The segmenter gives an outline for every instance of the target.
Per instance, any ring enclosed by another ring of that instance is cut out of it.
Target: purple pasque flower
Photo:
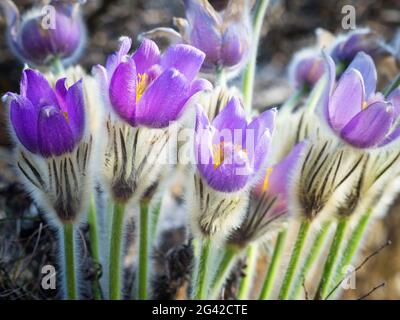
[[[229,0],[224,8],[215,8],[206,0],[184,0],[187,21],[180,23],[181,33],[184,41],[202,50],[206,55],[206,60],[202,70],[214,72],[216,68],[233,68],[246,60],[250,47],[251,32],[250,11],[250,1],[246,0],[235,1]]]
[[[359,52],[335,85],[335,65],[332,59],[328,56],[325,57],[328,65],[328,83],[322,105],[324,117],[331,129],[343,140],[354,147],[359,148],[370,148],[382,146],[396,139],[400,134],[400,128],[398,125],[398,119],[400,112],[400,88],[395,89],[388,97],[384,97],[382,93],[376,92],[377,74],[373,60],[370,56],[362,52]]]
[[[85,118],[82,80],[77,82],[67,89],[65,85],[65,78],[58,80],[54,90],[50,85],[43,75],[39,72],[32,69],[25,69],[23,73],[20,85],[20,94],[8,93],[4,96],[10,98],[10,120],[16,136],[19,142],[28,150],[33,153],[46,157],[59,156],[72,151],[82,138],[85,127]]]
[[[212,122],[211,124],[202,109],[198,109],[195,138],[195,151],[197,163],[197,168],[201,176],[212,189],[222,192],[235,192],[243,189],[251,183],[264,166],[267,158],[271,136],[274,126],[276,110],[274,109],[266,111],[257,117],[249,124],[247,123],[244,110],[240,102],[237,98],[233,97]]]
[[[192,46],[181,44],[170,46],[165,53],[161,54],[156,44],[152,41],[147,39],[143,40],[138,49],[132,54],[128,54],[131,47],[131,40],[126,37],[122,37],[119,51],[109,57],[105,68],[98,65],[95,70],[100,78],[101,87],[106,101],[121,118],[132,126],[144,126],[154,128],[160,128],[167,127],[170,122],[178,119],[190,98],[197,92],[211,88],[211,84],[203,79],[195,79],[200,69],[205,57],[204,53]]]
[[[341,62],[348,63],[352,61],[358,53],[362,51],[371,56],[375,56],[383,52],[384,48],[383,44],[383,40],[374,32],[367,28],[360,28],[343,35],[339,35],[336,40],[334,44],[332,45],[329,53],[335,62]]]
[[[291,63],[289,67],[289,75],[290,81],[294,86],[296,88],[303,88],[301,87],[313,88],[314,86],[324,73],[325,66],[324,61],[317,50],[313,49],[310,50],[306,49],[299,52],[295,54]]]
[[[79,4],[72,0],[58,1],[54,0],[47,6],[39,6],[35,7],[23,15],[21,20],[18,9],[11,0],[2,0],[0,6],[4,10],[7,21],[7,37],[11,48],[14,52],[23,62],[27,62],[36,65],[48,65],[55,59],[63,60],[63,64],[69,64],[75,61],[79,56],[84,46],[86,31],[79,9]]]

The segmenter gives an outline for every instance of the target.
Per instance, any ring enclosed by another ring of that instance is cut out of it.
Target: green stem
[[[151,241],[153,244],[156,239],[157,235],[157,229],[160,213],[162,205],[162,198],[160,198],[157,202],[152,210],[151,221],[151,235],[150,233]]]
[[[52,69],[53,72],[56,76],[61,75],[65,73],[65,69],[61,61],[62,60],[58,58],[54,58],[51,65]]]
[[[295,280],[294,287],[290,296],[290,299],[297,299],[301,291],[302,285],[304,280],[308,273],[308,272],[313,265],[316,260],[319,256],[322,247],[326,240],[331,222],[324,223],[324,224],[314,240],[309,252],[299,274]]]
[[[345,237],[345,231],[346,231],[349,219],[345,217],[340,218],[336,228],[335,234],[331,244],[328,256],[324,266],[319,286],[316,294],[314,299],[323,299],[327,295],[330,284],[332,280],[333,272],[338,260],[341,246]]]
[[[64,228],[64,244],[65,264],[65,268],[64,273],[65,271],[66,285],[66,298],[69,300],[76,300],[78,297],[76,284],[75,269],[74,243],[74,224],[65,224],[63,228]]]
[[[297,105],[299,101],[307,92],[307,90],[305,86],[303,86],[295,91],[286,101],[282,106],[281,109],[287,109],[291,110],[292,109]]]
[[[121,299],[121,285],[122,275],[121,256],[123,236],[123,231],[125,211],[125,205],[120,203],[115,203],[114,206],[111,235],[110,245],[109,280],[109,294],[111,300],[117,300]]]
[[[196,300],[202,300],[206,299],[207,295],[207,274],[208,260],[210,252],[211,247],[211,243],[209,239],[204,239],[202,244],[201,251],[199,259],[198,275],[197,277],[195,291],[196,292],[195,297]]]
[[[354,257],[360,245],[360,243],[363,238],[364,234],[372,213],[370,208],[360,219],[356,227],[350,236],[344,249],[343,254],[341,258],[335,271],[334,279],[330,288],[331,289],[341,281],[343,276],[342,272],[343,268],[351,264]]]
[[[95,265],[99,266],[100,264],[99,240],[96,206],[94,198],[92,198],[90,204],[88,215],[89,233],[89,237],[92,256],[93,261]],[[99,282],[97,276],[93,284],[93,296],[96,301],[102,299],[101,291]]]
[[[266,274],[259,298],[259,300],[266,300],[270,297],[273,287],[274,281],[278,272],[278,268],[280,261],[282,257],[285,240],[287,232],[286,229],[278,234],[273,253],[269,266],[268,270]]]
[[[222,87],[226,87],[226,77],[225,72],[223,68],[217,68],[216,71],[216,82],[215,84],[220,86]]]
[[[241,279],[239,286],[238,292],[237,299],[241,300],[248,299],[251,288],[252,282],[257,264],[258,251],[256,246],[254,245],[249,245],[246,255],[246,266],[244,271],[244,275]]]
[[[138,279],[138,287],[137,285],[138,292],[137,297],[141,300],[146,300],[147,298],[148,269],[149,269],[149,233],[150,229],[149,222],[149,200],[143,200],[140,202],[139,241],[139,256]]]
[[[290,288],[297,269],[298,264],[301,256],[302,251],[306,241],[308,232],[310,228],[310,222],[307,220],[302,220],[298,233],[296,241],[294,245],[292,253],[286,272],[279,295],[279,300],[284,300],[288,298]]]
[[[253,26],[253,39],[251,54],[250,58],[245,70],[243,78],[243,92],[245,108],[247,114],[250,115],[251,113],[253,94],[255,75],[258,45],[259,45],[259,39],[263,21],[269,2],[269,0],[258,0],[256,6],[254,15]]]
[[[224,255],[220,263],[215,275],[211,289],[211,296],[212,300],[217,298],[225,281],[228,276],[231,269],[234,263],[236,255],[241,251],[236,247],[227,245],[225,246]]]

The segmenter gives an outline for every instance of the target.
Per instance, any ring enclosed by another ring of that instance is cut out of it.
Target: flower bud
[[[26,62],[38,66],[51,64],[56,59],[60,59],[64,65],[70,64],[78,59],[84,45],[86,32],[79,9],[79,5],[72,0],[66,1],[51,1],[49,5],[45,6],[36,6],[24,14],[21,19],[18,9],[11,0],[5,0],[0,5],[4,10],[7,20],[7,37],[10,47],[22,62]]]

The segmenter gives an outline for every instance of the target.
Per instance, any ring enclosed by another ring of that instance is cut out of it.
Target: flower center
[[[368,104],[365,100],[362,105],[362,110],[365,110],[368,106]]]
[[[146,73],[140,74],[140,72],[137,76],[136,85],[136,103],[138,102],[146,89],[148,85],[148,76]]]
[[[262,191],[263,192],[264,192],[268,189],[269,183],[269,179],[271,174],[273,170],[273,169],[274,168],[270,167],[268,168],[267,168],[263,184]]]
[[[213,144],[213,160],[214,168],[215,170],[222,165],[226,157],[226,152],[228,152],[228,156],[230,151],[232,154],[232,161],[234,158],[234,153],[238,154],[242,152],[246,154],[247,154],[246,150],[242,148],[242,146],[238,144],[236,144],[232,146],[231,144],[225,145],[224,141],[221,141],[221,142],[217,144]]]
[[[69,124],[69,117],[68,113],[69,112],[63,111],[63,115]]]

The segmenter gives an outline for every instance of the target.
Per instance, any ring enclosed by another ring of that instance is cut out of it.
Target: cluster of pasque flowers
[[[367,210],[382,198],[382,190],[390,184],[393,175],[398,175],[399,153],[393,151],[400,134],[400,88],[396,86],[384,94],[376,91],[378,74],[372,57],[383,52],[380,39],[364,28],[334,39],[321,29],[318,34],[322,42],[315,48],[303,51],[295,56],[290,69],[292,84],[301,91],[296,104],[287,103],[278,111],[273,107],[248,120],[239,95],[222,86],[215,87],[198,74],[239,71],[248,59],[252,44],[251,1],[228,1],[221,7],[213,7],[207,0],[185,0],[186,18],[174,19],[179,32],[169,28],[158,28],[143,34],[138,48],[131,54],[132,40],[121,36],[119,50],[109,56],[105,65],[93,67],[94,78],[83,73],[80,81],[69,68],[64,75],[44,74],[28,67],[23,71],[19,94],[6,92],[4,100],[8,102],[12,135],[16,144],[16,167],[27,187],[57,229],[65,232],[61,247],[66,252],[60,264],[65,266],[64,278],[66,298],[77,298],[73,248],[75,240],[69,229],[84,220],[89,222],[95,260],[104,263],[106,284],[101,280],[102,293],[113,299],[121,298],[123,273],[122,258],[125,220],[125,206],[140,203],[138,242],[138,298],[147,298],[147,262],[149,225],[148,198],[158,186],[162,176],[174,168],[159,159],[168,159],[171,129],[194,128],[190,141],[194,165],[188,169],[187,190],[192,234],[203,243],[198,265],[196,296],[203,299],[210,242],[242,249],[250,245],[268,242],[292,220],[302,220],[301,234],[305,234],[309,224],[319,218],[348,217],[353,212]],[[7,20],[9,45],[18,57],[27,64],[44,67],[60,63],[66,65],[76,60],[83,46],[85,34],[78,3],[71,1],[49,1],[54,11],[54,26],[47,29],[43,24],[44,13],[38,7],[20,18],[13,1],[5,0],[2,4]],[[104,188],[115,207],[109,218],[99,217],[100,223],[85,215],[97,184]],[[281,296],[286,298],[303,243],[300,235],[281,290]],[[167,36],[172,42],[162,54],[152,38]],[[218,291],[227,264],[223,259],[212,289]],[[324,277],[317,294],[326,297],[330,279]],[[106,239],[104,258],[100,257],[99,239]],[[112,220],[111,224],[98,231],[102,224]],[[329,48],[321,55],[321,45]],[[95,232],[105,232],[104,238]]]

